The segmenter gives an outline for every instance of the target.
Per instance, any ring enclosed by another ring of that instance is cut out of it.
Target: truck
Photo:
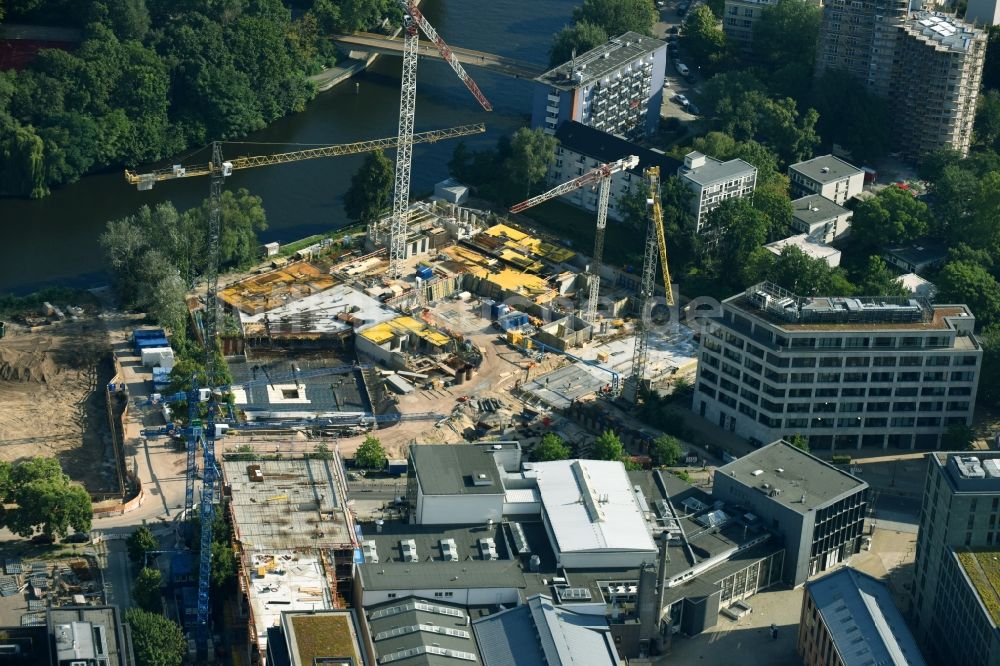
[[[388,459],[386,465],[387,474],[395,476],[399,476],[407,473],[408,467],[408,461],[405,459]]]

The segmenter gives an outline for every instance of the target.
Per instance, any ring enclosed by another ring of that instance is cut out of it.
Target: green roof
[[[353,659],[356,664],[362,663],[357,647],[356,638],[349,613],[342,611],[333,613],[329,612],[308,615],[300,614],[293,615],[289,618],[293,630],[292,643],[299,659],[298,663],[309,666],[315,663],[315,659],[336,657]]]
[[[1000,550],[990,549],[986,550],[964,550],[955,552],[956,556],[972,583],[981,601],[989,613],[994,625],[1000,626]]]

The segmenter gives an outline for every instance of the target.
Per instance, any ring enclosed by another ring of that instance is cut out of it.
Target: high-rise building
[[[828,70],[843,70],[853,75],[864,84],[870,92],[888,98],[892,91],[893,58],[895,42],[899,35],[898,26],[907,16],[908,0],[829,0],[824,2],[822,22],[818,41],[815,67],[817,77]]]
[[[941,149],[953,149],[966,157],[971,144],[976,107],[987,43],[987,31],[950,16],[928,12],[916,12],[900,26],[896,46],[896,65],[892,90],[893,124],[903,130],[894,134],[897,148],[909,159],[918,159],[926,153]]]
[[[693,150],[685,156],[683,165],[677,168],[677,174],[682,182],[692,190],[694,195],[691,199],[691,212],[696,217],[696,233],[703,233],[710,230],[706,227],[708,213],[715,209],[724,201],[731,198],[752,196],[756,184],[757,168],[742,159],[734,159],[724,162]]]
[[[922,501],[910,609],[915,633],[922,641],[929,657],[943,664],[1000,664],[1000,593],[995,586],[1000,574],[1000,452],[952,453],[936,452],[927,456],[928,467]]]
[[[658,126],[666,65],[666,43],[635,32],[627,32],[549,71],[535,79],[531,126],[553,135],[563,122],[572,120],[627,139],[636,140],[653,133]]]
[[[760,19],[765,9],[769,6],[777,4],[777,0],[725,0],[723,19],[723,30],[731,44],[742,50],[749,50],[752,43],[754,25],[756,21]]]
[[[966,305],[938,305],[916,297],[799,297],[775,285],[762,282],[722,302],[721,316],[711,320],[702,334],[693,408],[704,418],[743,437],[767,442],[800,434],[808,438],[812,450],[852,449],[861,447],[938,448],[942,436],[952,424],[971,425],[983,350],[973,332],[975,318]]]

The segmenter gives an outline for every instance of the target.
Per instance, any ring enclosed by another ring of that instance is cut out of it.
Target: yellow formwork
[[[420,337],[432,345],[440,347],[446,346],[451,340],[448,336],[411,317],[401,316],[386,322],[375,325],[363,331],[360,335],[378,345],[382,345],[398,335],[412,333]]]

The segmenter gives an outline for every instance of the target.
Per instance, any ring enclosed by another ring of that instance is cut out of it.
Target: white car
[[[686,96],[682,94],[676,94],[674,97],[674,101],[683,107],[687,107],[690,103]]]
[[[680,62],[675,63],[675,67],[679,74],[683,76],[687,76],[690,70],[686,65]]]

